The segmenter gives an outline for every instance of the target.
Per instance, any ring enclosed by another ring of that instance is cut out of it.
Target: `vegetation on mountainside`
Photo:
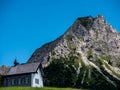
[[[69,41],[72,41],[73,37],[72,35],[66,35],[66,39]]]
[[[57,87],[55,86],[60,87],[74,87],[75,85],[75,83],[77,79],[77,73],[75,69],[72,65],[70,61],[68,59],[60,58],[61,59],[57,59],[53,60],[51,64],[46,68],[44,70],[46,76],[45,79],[45,85],[50,86],[52,86]],[[66,64],[67,63],[69,64]]]
[[[88,25],[87,20],[87,18],[85,17],[81,17],[83,18],[78,18],[79,21],[80,19],[80,23],[85,27]]]
[[[112,74],[120,78],[120,74],[117,73],[113,70],[112,69],[108,63],[104,62],[105,67],[112,72]]]
[[[89,51],[87,51],[87,58],[89,58],[92,54],[92,49],[89,49]]]
[[[116,58],[118,59],[118,61],[116,65],[119,69],[120,67],[120,58]]]
[[[91,66],[86,66],[83,61],[80,57],[77,57],[73,56],[75,57],[63,58],[61,57],[60,59],[56,59],[52,60],[51,64],[46,68],[44,70],[46,76],[45,79],[45,85],[47,86],[51,86],[56,87],[54,86],[61,87],[70,87],[91,89],[104,90],[108,90],[106,89],[113,90],[117,90],[115,86],[107,80],[108,79],[104,76],[93,67]],[[79,62],[80,64],[81,62],[81,66],[79,74],[76,71],[75,66],[74,68],[75,64],[76,63],[73,63],[75,60]]]

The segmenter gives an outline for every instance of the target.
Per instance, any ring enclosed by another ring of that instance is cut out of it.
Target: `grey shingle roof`
[[[40,62],[36,62],[34,63],[30,63],[17,65],[13,67],[12,66],[6,75],[10,75],[23,74],[31,73],[36,72],[40,64]]]

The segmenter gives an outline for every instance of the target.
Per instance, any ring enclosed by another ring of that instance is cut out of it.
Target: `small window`
[[[26,78],[25,81],[26,84],[29,84],[29,78]]]
[[[38,84],[39,84],[39,79],[35,79],[35,83]]]
[[[17,79],[14,80],[14,85],[17,85]]]
[[[22,84],[21,83],[21,78],[19,78],[18,81],[18,85]]]
[[[15,81],[16,80],[12,79],[11,85],[14,85]]]
[[[11,80],[8,80],[8,86],[12,85],[11,84]],[[6,83],[6,85],[7,85],[7,84]]]
[[[25,84],[25,79],[23,77],[21,80],[21,84]]]

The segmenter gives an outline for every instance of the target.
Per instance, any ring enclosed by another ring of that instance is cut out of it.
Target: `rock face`
[[[108,82],[112,83],[116,88],[117,86],[116,81],[114,80],[118,80],[117,83],[119,82],[120,84],[120,33],[117,32],[112,26],[108,24],[104,17],[102,15],[98,15],[95,19],[91,16],[77,18],[76,20],[70,28],[61,36],[54,41],[51,42],[44,45],[36,50],[35,51],[32,55],[28,61],[28,63],[33,62],[42,62],[44,68],[51,64],[53,59],[65,58],[70,56],[71,55],[75,56],[80,57],[82,61],[85,65],[87,67],[93,67],[102,75],[106,78]],[[80,74],[80,69],[82,66],[82,64],[79,60],[79,67],[76,67],[76,71],[77,69]]]

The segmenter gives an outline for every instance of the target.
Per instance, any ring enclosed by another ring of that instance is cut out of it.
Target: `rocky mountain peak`
[[[98,16],[94,18],[95,17],[90,16],[82,17],[77,18],[76,22],[79,24],[80,24],[86,28],[89,29],[91,28],[93,24],[98,24],[99,25],[107,23],[106,22],[106,21],[102,15],[98,15]]]
[[[108,55],[108,51],[111,56],[114,52],[114,54],[119,55],[120,49],[118,48],[120,48],[119,44],[120,40],[120,36],[112,27],[112,26],[107,23],[105,19],[102,15],[98,15],[98,16],[94,18],[95,17],[90,16],[82,17],[77,18],[76,20],[70,28],[66,31],[64,35],[63,35],[54,41],[51,42],[44,45],[36,50],[31,57],[28,62],[39,61],[43,61],[45,63],[51,61],[52,58],[66,57],[69,56],[69,55],[71,51],[71,47],[73,50],[73,48],[77,50],[78,48],[78,50],[82,48],[82,49],[86,49],[85,52],[92,47],[95,49],[98,48],[102,51],[99,52],[99,54],[103,54]],[[107,47],[108,48],[104,48],[105,44]],[[99,47],[98,45],[99,42]],[[109,47],[109,51],[108,49]],[[111,51],[110,49],[111,47]],[[86,47],[88,48],[85,48]]]
[[[114,86],[117,87],[117,84],[119,87],[120,81],[120,34],[116,32],[116,31],[112,26],[108,24],[104,17],[101,15],[96,16],[95,18],[91,16],[84,17],[80,17],[76,19],[76,20],[70,28],[61,36],[55,40],[49,43],[48,43],[37,49],[35,51],[32,55],[28,61],[28,63],[33,62],[42,62],[43,67],[47,67],[50,66],[53,60],[63,60],[67,60],[73,63],[72,64],[72,65],[75,69],[77,73],[81,75],[82,79],[82,85],[85,81],[86,84],[86,82],[90,84],[89,78],[96,78],[89,75],[92,75],[92,73],[97,71],[97,74],[99,73],[100,77],[102,75],[104,79],[105,80],[110,83]],[[85,75],[88,80],[84,81]],[[86,73],[88,73],[89,76],[88,77]],[[93,69],[91,71],[91,68],[95,68]],[[80,71],[83,70],[83,72]],[[96,77],[97,78],[99,79],[100,78]],[[96,73],[94,73],[95,74],[96,76]]]
[[[86,16],[88,17],[83,17],[77,18],[77,21],[79,21],[79,25],[80,24],[86,28],[88,28],[88,30],[90,26],[91,28],[92,23],[93,25],[94,19],[92,16]]]

